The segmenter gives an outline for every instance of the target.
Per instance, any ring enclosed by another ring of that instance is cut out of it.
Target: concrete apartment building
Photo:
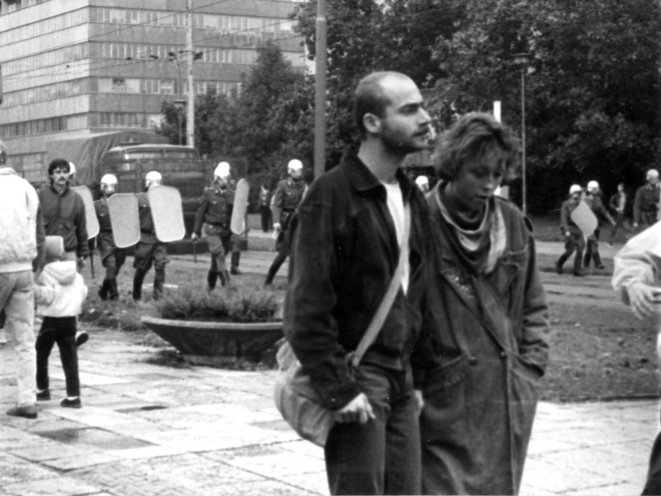
[[[0,61],[3,100],[0,106],[0,137],[8,147],[9,163],[30,181],[39,182],[46,179],[45,151],[48,140],[82,137],[96,133],[123,130],[149,131],[160,119],[160,109],[163,99],[184,100],[186,93],[187,58],[185,53],[187,28],[186,0],[0,0]],[[279,45],[287,59],[303,70],[305,57],[300,38],[292,32],[293,21],[289,17],[297,3],[289,0],[192,0],[194,68],[194,92],[204,94],[209,87],[227,93],[237,86],[241,77],[255,61],[259,45],[271,40]]]

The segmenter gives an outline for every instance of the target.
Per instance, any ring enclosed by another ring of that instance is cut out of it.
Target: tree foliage
[[[661,27],[659,2],[651,0],[633,0],[629,2],[602,0],[569,1],[525,0],[505,2],[494,0],[468,2],[468,16],[452,38],[437,41],[434,57],[449,75],[436,83],[434,107],[445,116],[449,115],[448,106],[453,103],[461,111],[489,109],[493,100],[503,100],[503,120],[520,132],[520,68],[516,67],[512,56],[518,52],[528,52],[533,59],[526,71],[526,120],[529,192],[529,203],[534,210],[544,211],[564,198],[569,185],[597,179],[606,191],[613,191],[616,183],[623,180],[634,186],[641,181],[644,169],[654,164],[658,153],[659,107],[660,100],[658,31]]]
[[[246,161],[251,174],[260,173],[275,179],[285,172],[285,166],[288,160],[294,157],[301,159],[305,164],[311,165],[313,154],[313,83],[284,59],[281,51],[276,45],[266,45],[260,49],[256,63],[242,79],[241,89],[228,96],[209,92],[196,98],[195,125],[196,146],[200,152],[212,158],[234,156]],[[170,142],[177,143],[176,110],[172,103],[164,101],[162,107],[164,119],[159,131],[170,137]]]

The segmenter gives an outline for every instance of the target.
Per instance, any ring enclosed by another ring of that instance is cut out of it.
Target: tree
[[[567,1],[527,0],[504,2],[497,0],[467,1],[468,16],[452,38],[438,40],[434,51],[436,59],[447,72],[447,77],[438,81],[435,90],[437,111],[447,117],[449,104],[454,104],[461,111],[489,109],[493,100],[503,100],[503,120],[520,131],[519,70],[513,63],[512,54],[529,51],[533,58],[526,84],[528,174],[531,209],[541,212],[565,198],[569,184],[595,179],[606,189],[613,189],[618,181],[638,182],[642,176],[641,171],[653,163],[658,152],[659,106],[661,88],[659,81],[660,46],[657,38],[661,22],[660,6],[655,0],[634,0],[627,2],[604,0]]]
[[[352,111],[354,89],[362,77],[375,70],[394,70],[406,73],[422,87],[432,84],[445,73],[432,59],[433,42],[439,37],[450,36],[455,29],[455,21],[462,16],[463,9],[461,0],[388,0],[384,2],[372,0],[328,0],[327,5],[328,30],[327,41],[327,154],[326,165],[335,165],[345,148],[356,145],[357,134]],[[295,15],[298,22],[296,29],[304,38],[310,54],[315,54],[315,33],[316,1],[312,0],[302,4]]]

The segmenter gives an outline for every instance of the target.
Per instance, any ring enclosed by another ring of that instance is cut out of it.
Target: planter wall
[[[151,317],[142,317],[141,321],[154,332],[176,348],[187,362],[202,365],[222,365],[238,358],[258,358],[265,351],[275,344],[283,335],[281,322],[249,323],[219,322],[189,321],[166,319]]]

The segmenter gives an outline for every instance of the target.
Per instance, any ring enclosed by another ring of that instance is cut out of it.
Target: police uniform
[[[233,194],[229,187],[223,189],[219,187],[213,186],[206,189],[199,200],[193,231],[196,235],[201,236],[202,232],[206,238],[211,255],[211,264],[207,281],[210,289],[215,289],[217,277],[223,286],[227,283],[229,277],[225,261],[225,256],[232,248],[232,233],[230,227],[233,205]]]
[[[658,183],[653,185],[648,183],[640,187],[637,191],[635,197],[633,210],[634,216],[634,222],[644,227],[653,225],[657,220],[657,214],[660,197],[660,191]]]
[[[136,246],[134,253],[134,268],[136,269],[133,282],[133,299],[138,301],[141,297],[141,287],[145,276],[153,264],[155,272],[153,287],[153,294],[155,299],[158,299],[162,293],[165,280],[165,267],[168,262],[167,253],[167,245],[158,240],[156,234],[150,205],[147,193],[137,193],[140,230],[140,240]]]
[[[290,226],[292,217],[301,201],[305,190],[305,182],[302,178],[298,180],[290,178],[279,181],[272,200],[273,219],[277,219],[281,226],[276,243],[276,249],[278,253],[269,269],[265,283],[267,285],[271,284],[275,275],[289,253],[290,241]]]
[[[108,298],[114,300],[118,298],[117,282],[116,279],[120,270],[126,259],[126,251],[116,247],[114,242],[107,198],[102,198],[94,202],[94,206],[99,225],[99,233],[97,237],[97,242],[102,263],[106,271],[104,280],[99,291],[99,296],[104,300]]]

